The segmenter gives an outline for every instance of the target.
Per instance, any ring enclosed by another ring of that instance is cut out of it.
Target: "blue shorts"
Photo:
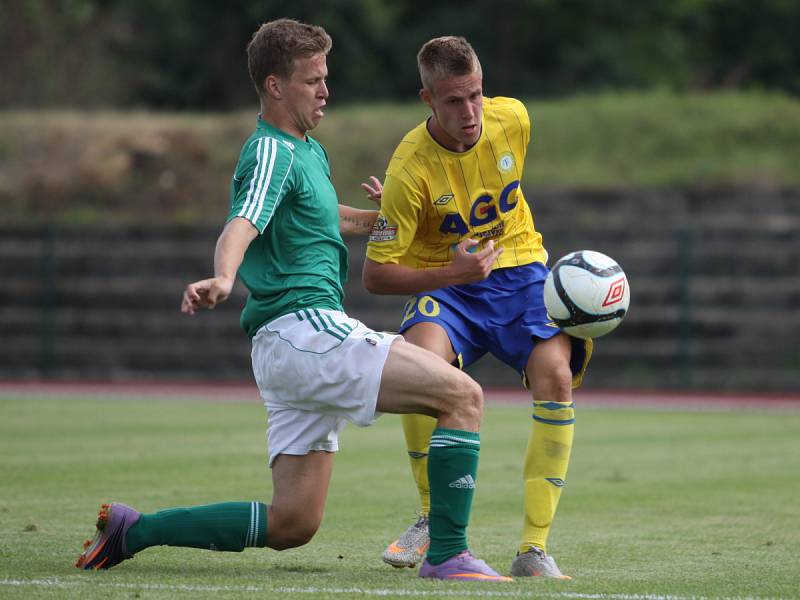
[[[419,322],[434,322],[445,329],[462,369],[473,363],[488,352],[523,375],[530,355],[538,341],[551,338],[561,331],[548,316],[544,306],[543,287],[549,269],[541,263],[536,262],[527,265],[493,270],[487,279],[477,283],[452,286],[412,296],[406,304],[399,332],[403,332]],[[571,366],[574,387],[579,385],[591,354],[592,341],[570,338],[572,342]]]

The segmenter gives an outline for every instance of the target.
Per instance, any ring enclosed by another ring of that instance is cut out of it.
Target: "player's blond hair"
[[[456,36],[442,36],[430,40],[423,45],[417,55],[417,62],[423,87],[431,93],[433,82],[455,76],[467,75],[481,72],[480,62],[474,49],[464,37]]]
[[[284,18],[265,23],[256,31],[247,47],[248,67],[250,77],[260,97],[265,96],[264,83],[267,76],[274,75],[286,78],[290,77],[293,71],[295,59],[311,57],[320,54],[327,55],[332,46],[332,39],[323,28]]]

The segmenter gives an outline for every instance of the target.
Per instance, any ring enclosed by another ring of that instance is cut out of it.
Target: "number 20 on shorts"
[[[427,317],[435,317],[439,315],[440,311],[440,307],[437,301],[430,296],[426,295],[419,297],[411,297],[406,303],[404,309],[404,314],[401,326],[405,324],[409,320],[416,316],[418,310],[423,315]]]

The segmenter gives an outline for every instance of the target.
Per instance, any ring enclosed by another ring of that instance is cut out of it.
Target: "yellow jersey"
[[[482,132],[477,143],[465,152],[449,151],[433,139],[425,121],[408,133],[397,147],[387,168],[379,215],[369,237],[367,257],[379,263],[393,263],[415,268],[438,267],[451,263],[454,247],[465,238],[479,239],[479,249],[490,239],[505,249],[492,268],[513,267],[538,261],[546,264],[547,256],[540,234],[535,230],[532,214],[520,187],[531,128],[530,118],[524,105],[516,99],[498,97],[483,99]]]

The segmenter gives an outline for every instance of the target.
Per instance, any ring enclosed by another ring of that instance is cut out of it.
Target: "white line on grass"
[[[17,587],[70,588],[75,587],[108,588],[149,591],[200,592],[240,592],[253,593],[276,592],[284,594],[314,594],[379,596],[474,597],[503,598],[532,598],[537,597],[558,598],[570,600],[778,600],[766,597],[744,596],[727,597],[711,596],[682,596],[658,594],[614,594],[566,592],[548,592],[528,590],[468,590],[463,588],[446,590],[396,589],[376,589],[353,587],[346,588],[328,587],[272,587],[256,585],[208,585],[186,584],[101,582],[94,578],[90,580],[81,578],[65,580],[54,578],[44,579],[0,579],[0,586]]]

